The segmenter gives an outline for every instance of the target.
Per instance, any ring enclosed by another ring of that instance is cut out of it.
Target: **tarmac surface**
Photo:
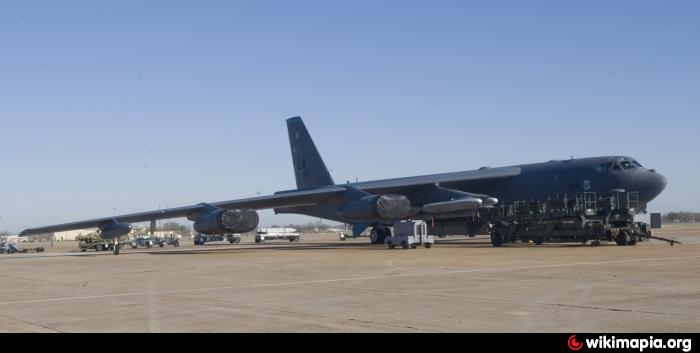
[[[521,242],[502,248],[493,248],[486,237],[441,239],[432,249],[394,250],[368,244],[366,237],[340,242],[335,235],[305,235],[301,242],[271,241],[259,245],[246,238],[241,244],[211,243],[201,246],[186,245],[180,248],[124,249],[118,257],[106,252],[73,253],[76,243],[58,243],[44,253],[0,255],[2,281],[0,287],[0,332],[221,332],[297,332],[301,331],[422,332],[492,332],[513,331],[536,332],[698,332],[700,325],[700,225],[671,225],[656,234],[676,238],[685,244],[672,246],[655,240],[624,248],[613,243],[597,247],[578,244],[546,244],[539,246]]]

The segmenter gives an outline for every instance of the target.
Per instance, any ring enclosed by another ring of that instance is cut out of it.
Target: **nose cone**
[[[643,179],[642,184],[644,188],[643,193],[646,197],[644,197],[646,202],[650,201],[657,197],[665,188],[667,184],[667,180],[663,175],[653,172],[648,172]]]

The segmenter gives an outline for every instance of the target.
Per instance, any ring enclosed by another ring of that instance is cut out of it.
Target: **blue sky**
[[[26,227],[196,203],[246,197],[295,187],[284,119],[301,114],[337,182],[463,170],[574,157],[627,154],[668,177],[669,187],[649,208],[654,211],[700,210],[697,155],[700,145],[700,1],[272,1],[65,1],[0,1],[0,230],[18,231]],[[305,222],[313,219],[262,212],[262,224]]]

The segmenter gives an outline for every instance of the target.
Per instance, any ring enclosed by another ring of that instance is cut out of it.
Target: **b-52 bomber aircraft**
[[[654,170],[645,168],[632,157],[599,157],[551,161],[543,163],[493,168],[484,167],[477,170],[341,184],[335,184],[301,118],[295,117],[286,120],[297,189],[277,192],[272,195],[210,203],[68,223],[24,230],[22,236],[97,227],[104,239],[115,239],[130,232],[132,223],[187,217],[197,232],[205,234],[221,234],[244,233],[255,229],[260,221],[256,210],[272,208],[277,213],[299,214],[341,222],[352,227],[352,236],[358,236],[371,226],[370,241],[382,245],[395,221],[411,219],[428,221],[431,234],[458,234],[471,236],[485,229],[490,232],[492,245],[499,246],[519,239],[540,243],[544,241],[584,241],[615,240],[618,245],[632,245],[648,232],[633,222],[633,215],[646,210],[646,205],[663,191],[667,180]]]

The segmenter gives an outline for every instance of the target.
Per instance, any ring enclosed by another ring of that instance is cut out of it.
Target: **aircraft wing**
[[[290,207],[314,205],[346,190],[344,187],[329,187],[318,189],[277,193],[273,195],[226,201],[152,211],[90,220],[28,229],[21,232],[19,236],[25,236],[90,228],[99,228],[111,222],[134,223],[163,219],[186,217],[201,210],[208,205],[224,209],[235,209],[239,208],[256,209],[263,209],[279,207]]]
[[[438,184],[445,187],[466,191],[471,190],[477,190],[489,185],[518,176],[521,172],[521,168],[517,167],[500,167],[498,168],[487,168],[478,170],[411,177],[362,182],[350,184],[354,187],[373,194],[388,193],[407,194],[427,186]]]

